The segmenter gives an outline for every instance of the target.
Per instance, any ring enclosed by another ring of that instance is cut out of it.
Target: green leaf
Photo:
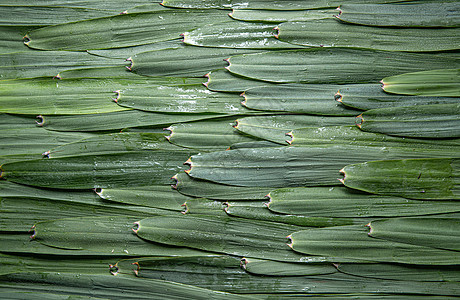
[[[27,51],[0,55],[0,71],[2,75],[1,79],[33,78],[40,77],[53,77],[66,70],[84,69],[102,67],[112,67],[117,66],[121,69],[127,64],[119,59],[111,59],[99,57],[82,52],[72,52],[50,51],[43,52],[37,51]]]
[[[27,51],[31,49],[24,45],[22,41],[25,34],[30,30],[40,28],[37,26],[4,26],[0,25],[0,39],[2,42],[0,46],[0,54],[4,54],[18,52]],[[0,5],[0,11],[3,9]]]
[[[14,6],[28,6],[35,7],[46,6],[50,8],[60,7],[83,8],[89,9],[110,10],[121,12],[127,8],[126,2],[121,0],[104,0],[96,2],[89,1],[73,0],[18,0],[14,2]],[[159,3],[161,1],[153,0],[134,0],[129,2],[129,7],[133,7],[142,5],[147,4],[155,3]]]
[[[271,191],[269,195],[268,209],[276,213],[300,215],[311,217],[355,218],[372,217],[385,217],[408,216],[427,215],[452,212],[456,212],[460,210],[460,206],[454,201],[427,201],[409,200],[401,197],[391,196],[381,196],[369,194],[342,187],[313,187],[307,188],[301,187],[299,188],[284,188]]]
[[[183,40],[177,39],[161,42],[152,43],[143,45],[127,47],[119,48],[114,48],[99,50],[88,50],[87,52],[94,55],[111,58],[121,58],[125,59],[129,57],[132,57],[140,53],[145,52],[159,50],[170,49],[174,49],[184,47]]]
[[[305,257],[290,250],[285,243],[287,234],[302,227],[278,223],[216,216],[182,215],[184,216],[165,216],[149,218],[138,221],[135,231],[139,237],[153,242],[177,246],[184,246],[204,250],[240,256],[244,256],[281,261],[300,262],[304,261],[313,262],[321,262],[329,260],[324,257]]]
[[[222,184],[251,187],[286,187],[309,186],[327,186],[340,184],[338,180],[339,170],[348,164],[376,160],[383,160],[407,158],[440,157],[450,157],[459,151],[431,150],[417,150],[409,151],[402,149],[387,147],[365,147],[338,145],[332,146],[302,147],[290,147],[243,149],[216,152],[193,155],[187,163],[191,168],[186,171],[190,176],[200,179],[207,180]]]
[[[412,199],[424,199],[437,200],[460,199],[460,195],[458,187],[460,183],[459,180],[460,159],[456,158],[440,158],[436,159],[406,159],[383,161],[375,161],[346,166],[341,172],[345,174],[342,182],[348,187],[361,190],[372,193],[386,195],[400,196]]]
[[[365,146],[384,147],[397,147],[409,149],[445,149],[449,151],[457,149],[460,145],[460,139],[445,139],[441,140],[429,139],[405,138],[385,135],[385,134],[366,132],[361,130],[355,126],[329,126],[318,128],[303,128],[295,129],[288,134],[292,138],[286,141],[293,146],[297,146],[308,147],[314,145],[339,144]]]
[[[50,115],[40,116],[38,124],[46,129],[58,131],[73,131],[92,132],[97,131],[120,130],[125,128],[129,128],[153,126],[162,128],[178,122],[186,122],[224,117],[229,115],[217,114],[174,114],[147,112],[132,110],[118,112],[99,114],[95,114],[68,116],[54,116]]]
[[[184,43],[195,46],[216,47],[242,49],[288,49],[303,48],[303,47],[283,42],[275,38],[275,34],[276,32],[273,25],[248,23],[246,24],[234,21],[217,24],[207,25],[191,31],[184,33]]]
[[[248,117],[238,119],[237,121],[236,129],[248,135],[283,145],[287,145],[286,141],[288,138],[286,134],[291,131],[298,128],[311,127],[317,128],[322,127],[344,125],[350,125],[354,124],[354,118],[350,117],[332,117],[322,116],[300,115],[274,115],[270,116]]]
[[[281,41],[297,45],[313,47],[335,47],[358,48],[393,51],[407,51],[416,52],[439,51],[453,50],[460,49],[457,42],[460,29],[454,28],[443,29],[435,28],[388,28],[372,27],[344,24],[336,20],[330,19],[323,19],[321,20],[313,20],[305,22],[289,22],[281,24],[277,27],[278,31],[277,38]]]
[[[447,265],[458,264],[460,257],[459,252],[436,249],[427,247],[389,241],[373,238],[368,235],[369,230],[364,226],[355,225],[353,226],[348,226],[330,227],[318,229],[310,229],[297,232],[290,235],[292,249],[298,252],[311,255],[335,256],[353,259],[359,259],[390,263],[418,264],[429,265]]]
[[[51,26],[31,31],[28,35],[26,45],[34,49],[49,50],[87,50],[117,48],[141,45],[176,39],[182,33],[206,23],[209,18],[215,21],[226,21],[228,17],[225,12],[217,10],[193,10],[189,11],[183,10],[159,10],[159,11],[144,13],[124,14],[108,17]]]
[[[336,100],[349,107],[364,110],[401,106],[423,105],[436,104],[448,104],[457,103],[459,99],[457,98],[443,97],[426,97],[391,94],[386,93],[382,90],[381,85],[375,84],[357,84],[355,85],[343,85],[338,91],[336,95]]]
[[[200,83],[196,85],[158,86],[152,86],[148,88],[136,88],[130,89],[128,87],[117,92],[115,100],[120,107],[132,108],[145,111],[169,113],[215,113],[238,114],[256,114],[260,112],[250,110],[244,107],[240,103],[240,98],[233,94],[220,93],[210,91]]]
[[[424,138],[456,138],[460,137],[460,104],[435,104],[431,105],[419,105],[413,106],[375,109],[367,111],[357,117],[356,122],[359,128],[364,131],[405,137]]]
[[[188,200],[183,204],[184,209],[183,214],[204,215],[213,216],[211,215],[226,216],[224,209],[224,202],[220,201],[211,200],[203,198],[192,198]]]
[[[262,87],[267,87],[276,84],[267,82],[254,80],[247,78],[235,75],[231,73],[225,69],[219,69],[210,72],[204,76],[209,79],[204,84],[208,89],[212,91],[223,92],[238,92],[240,93],[251,88]],[[275,86],[280,86],[279,84]]]
[[[144,207],[148,207],[164,209],[168,210],[181,211],[183,210],[182,205],[191,198],[175,191],[169,186],[145,186],[141,187],[135,187],[128,189],[100,189],[96,190],[97,194],[103,199],[109,201],[122,204],[129,204]]]
[[[3,291],[25,292],[29,293],[40,292],[55,293],[59,295],[66,295],[67,297],[81,296],[85,299],[94,299],[91,297],[100,297],[104,299],[112,299],[116,298],[131,299],[182,299],[186,298],[191,299],[252,299],[254,298],[242,295],[237,295],[216,291],[200,288],[194,286],[167,281],[154,279],[147,279],[141,280],[128,276],[121,275],[117,276],[109,275],[90,275],[82,274],[78,276],[72,274],[50,273],[21,273],[5,275],[1,277],[1,287]]]
[[[210,71],[216,69],[223,68],[228,64],[223,60],[235,55],[249,53],[258,53],[257,50],[213,48],[187,46],[181,48],[150,51],[137,54],[132,59],[132,64],[130,68],[134,73],[145,76],[160,76],[183,77],[202,77]]]
[[[237,202],[228,202],[225,210],[228,215],[242,218],[275,222],[307,227],[319,227],[340,226],[347,225],[364,224],[371,220],[361,219],[341,218],[341,216],[337,218],[332,218],[328,216],[324,217],[317,217],[309,215],[303,216],[295,213],[291,214],[280,214],[267,209],[267,204],[258,202],[252,204],[248,204],[247,201],[239,201]]]
[[[371,83],[379,80],[383,77],[396,75],[404,73],[444,68],[457,68],[460,63],[459,55],[455,53],[446,53],[430,54],[395,52],[324,47],[302,50],[292,50],[241,55],[232,57],[228,60],[229,64],[228,70],[234,74],[254,79],[278,83],[317,83],[334,84],[357,83]]]
[[[372,26],[387,26],[410,27],[460,27],[460,21],[457,13],[460,8],[458,2],[446,2],[444,1],[432,3],[416,3],[402,4],[350,4],[346,3],[340,5],[338,18],[342,21],[356,24]]]
[[[218,184],[210,181],[202,180],[190,177],[184,172],[182,172],[177,174],[172,178],[176,180],[174,188],[182,194],[193,197],[201,197],[219,200],[263,200],[270,191],[271,187],[241,187]]]
[[[458,268],[455,266],[429,266],[411,265],[375,263],[371,264],[349,264],[346,263],[342,264],[338,264],[337,267],[339,271],[350,275],[381,279],[420,281],[424,282],[431,281],[460,281],[460,274]]]
[[[338,11],[334,10],[303,10],[283,11],[248,9],[233,9],[232,13],[229,14],[230,17],[237,20],[248,22],[278,23],[292,21],[305,21],[309,20],[331,18]]]
[[[233,128],[234,123],[227,120],[222,120],[220,121],[210,121],[196,122],[184,124],[174,124],[167,128],[172,133],[166,138],[173,144],[183,147],[195,149],[200,149],[206,151],[210,151],[225,150],[231,145],[236,143],[253,141],[257,139],[241,134]]]
[[[193,152],[187,151],[156,150],[152,151],[123,152],[99,155],[72,156],[10,163],[1,165],[2,178],[15,182],[34,186],[67,189],[116,188],[126,187],[171,184],[170,178],[185,167],[181,165]]]
[[[334,95],[341,86],[328,84],[320,85],[288,84],[283,85],[258,87],[247,89],[243,92],[244,100],[242,104],[250,109],[266,111],[277,111],[282,112],[312,114],[316,115],[343,116],[354,116],[360,113],[359,111],[351,109],[334,101]]]
[[[191,249],[177,247],[173,248],[162,245],[151,243],[139,238],[132,232],[132,228],[135,218],[126,216],[104,216],[102,217],[94,217],[72,218],[40,222],[35,224],[34,231],[32,238],[42,244],[47,246],[64,249],[75,254],[85,255],[122,256],[176,256],[184,255],[188,256],[199,255],[208,255],[208,253]]]
[[[409,73],[385,78],[382,80],[384,92],[409,95],[426,96],[455,97],[460,97],[460,88],[458,83],[460,82],[460,69],[442,69],[441,70],[437,70]]]
[[[263,260],[254,258],[243,258],[241,262],[242,262],[242,266],[246,272],[257,275],[267,276],[303,276],[320,275],[336,273],[337,272],[336,268],[331,265],[326,263],[322,264],[299,264],[267,260]]]
[[[430,218],[394,218],[396,219],[379,220],[373,221],[369,224],[370,230],[369,236],[390,241],[442,249],[460,251],[460,240],[458,233],[460,223],[454,219]]]

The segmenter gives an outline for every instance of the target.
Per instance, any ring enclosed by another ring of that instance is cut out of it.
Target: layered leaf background
[[[460,204],[460,120],[459,116],[460,6],[457,1],[408,0],[404,1],[324,1],[142,0],[60,1],[36,0],[0,3],[0,299],[280,299],[303,296],[337,299],[451,299],[460,296]]]

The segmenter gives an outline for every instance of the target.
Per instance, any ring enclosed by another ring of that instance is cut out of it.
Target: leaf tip
[[[363,122],[364,124],[364,120],[362,114],[361,114],[357,116],[355,120],[356,127],[357,125],[361,130],[362,126]]]
[[[289,145],[293,145],[292,144],[294,141],[294,136],[293,131],[291,131],[284,134],[289,137],[290,137],[290,140],[286,140],[286,141]]]
[[[343,103],[342,100],[343,96],[340,92],[339,90],[334,96],[334,99],[339,102],[342,103]]]
[[[37,117],[36,115],[36,125],[40,127],[44,126],[45,122],[45,120],[43,116],[42,115],[38,115]]]

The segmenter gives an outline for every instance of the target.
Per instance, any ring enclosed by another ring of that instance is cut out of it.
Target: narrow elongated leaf
[[[208,79],[204,84],[208,89],[212,91],[225,92],[243,92],[251,88],[271,86],[276,84],[267,82],[254,80],[247,78],[235,75],[231,73],[225,69],[217,69],[219,70],[212,71],[205,75]]]
[[[4,54],[25,51],[31,50],[26,46],[24,45],[22,41],[25,34],[30,30],[36,29],[40,27],[34,26],[0,26],[0,39],[2,42],[0,46],[0,54]],[[1,6],[0,9],[1,11]]]
[[[390,94],[386,93],[382,90],[381,85],[375,84],[359,84],[355,85],[343,85],[338,91],[336,95],[336,100],[347,106],[361,110],[365,110],[390,107],[419,105],[442,104],[449,104],[458,103],[459,98],[443,97],[410,96],[404,95]]]
[[[456,138],[460,137],[460,104],[435,104],[431,105],[421,105],[405,107],[385,108],[369,110],[357,117],[357,124],[359,128],[365,131],[405,137],[426,138]]]
[[[41,154],[50,149],[50,148],[54,148],[67,143],[75,142],[84,138],[89,138],[93,136],[92,134],[83,133],[61,132],[51,132],[39,127],[33,127],[35,128],[6,129],[2,130],[0,149],[0,155],[37,154]]]
[[[129,57],[132,57],[140,53],[145,52],[159,50],[170,49],[174,49],[184,47],[183,40],[177,39],[161,42],[152,43],[143,45],[135,46],[120,48],[113,48],[101,50],[88,50],[88,53],[99,56],[113,58],[121,58],[125,59]]]
[[[225,120],[220,121],[197,122],[185,124],[175,124],[166,129],[171,130],[171,133],[167,138],[172,143],[179,146],[188,148],[199,149],[208,151],[225,150],[231,145],[237,143],[254,141],[257,139],[241,134],[233,128],[234,122],[230,122]]]
[[[275,147],[279,147],[279,144],[273,142],[267,141],[258,141],[254,142],[249,142],[237,143],[232,145],[227,149],[230,150],[246,148],[260,148]]]
[[[75,156],[27,161],[4,164],[0,167],[2,171],[1,177],[14,182],[35,186],[70,189],[113,188],[169,184],[172,176],[184,168],[182,164],[193,152],[187,151],[155,150],[157,151],[126,152],[98,155]]]
[[[268,208],[274,212],[286,214],[302,215],[310,217],[330,217],[343,218],[380,217],[409,216],[426,215],[453,212],[460,211],[460,206],[454,201],[427,201],[409,200],[401,197],[379,196],[365,193],[342,187],[318,187],[302,188],[288,188],[278,189],[270,192],[269,196]]]
[[[2,131],[12,129],[28,129],[35,128],[36,126],[35,120],[35,116],[21,115],[14,115],[2,113],[0,113],[0,128]]]
[[[290,139],[288,137],[287,142],[293,146],[302,146],[307,147],[313,145],[336,144],[356,145],[364,146],[385,147],[389,146],[394,147],[399,147],[409,149],[439,149],[458,150],[460,145],[460,139],[444,139],[440,140],[430,139],[405,138],[376,133],[362,131],[355,126],[330,126],[318,128],[303,128],[295,129],[289,133]]]
[[[113,262],[113,258],[91,258],[79,257],[77,260],[75,257],[71,258],[63,256],[55,257],[49,256],[45,258],[38,256],[34,257],[0,254],[0,274],[2,275],[19,272],[59,272],[76,274],[74,273],[93,274],[107,274],[109,264]]]
[[[318,0],[305,2],[301,0],[287,1],[278,1],[272,0],[268,1],[264,0],[257,0],[248,2],[244,2],[232,0],[187,0],[188,1],[180,0],[163,0],[161,4],[167,7],[182,8],[204,8],[208,9],[211,8],[234,9],[256,9],[279,10],[300,10],[331,7],[335,8],[343,3],[340,1],[336,1]],[[393,0],[373,0],[369,1],[361,0],[353,0],[352,3],[390,3],[395,1]],[[402,1],[403,2],[409,2],[412,0]]]
[[[279,23],[283,22],[294,21],[304,21],[318,19],[330,18],[338,12],[335,10],[304,10],[282,11],[265,10],[249,9],[233,9],[232,13],[229,14],[230,17],[237,20],[249,22]]]
[[[420,281],[424,282],[429,281],[460,281],[460,272],[456,266],[426,266],[412,265],[390,264],[379,263],[377,264],[348,264],[338,264],[337,267],[340,272],[356,276],[395,280],[401,280]]]
[[[456,158],[445,158],[441,159],[407,159],[384,161],[376,161],[346,166],[342,171],[344,175],[343,183],[348,187],[378,194],[400,196],[412,199],[429,199],[433,200],[450,199],[460,199],[459,186],[459,181],[460,159]]]
[[[60,7],[73,7],[90,9],[107,10],[113,10],[119,12],[121,12],[129,7],[133,7],[148,4],[154,3],[158,3],[161,1],[153,0],[154,1],[146,0],[136,0],[130,1],[128,7],[126,2],[121,0],[102,0],[97,2],[76,0],[18,0],[14,2],[14,6],[28,6],[35,7],[46,6],[51,8]]]
[[[184,148],[171,145],[166,139],[164,133],[145,133],[129,132],[127,133],[121,133],[100,135],[96,137],[81,140],[73,143],[69,143],[50,150],[45,154],[50,158],[56,158],[72,156],[100,155],[107,154],[113,154],[136,151],[149,150],[165,150],[176,151],[185,150]]]
[[[30,31],[27,37],[30,40],[25,43],[31,48],[45,50],[79,50],[100,49],[117,48],[147,44],[171,40],[178,38],[181,33],[207,23],[209,19],[216,21],[225,21],[228,17],[225,12],[217,10],[193,10],[189,11],[183,10],[161,10],[156,12],[146,13],[125,14],[114,16],[58,25]]]
[[[241,261],[243,267],[246,272],[257,275],[274,276],[304,276],[319,275],[336,273],[337,272],[336,268],[331,265],[326,263],[322,264],[298,264],[274,261],[268,260],[264,260],[252,258],[243,258]]]
[[[460,69],[440,69],[442,70],[425,71],[405,74],[384,78],[382,81],[384,91],[390,93],[411,95],[428,96],[455,97],[460,97],[460,89],[459,85],[460,79]]]
[[[332,227],[317,229],[310,229],[297,232],[290,235],[292,249],[301,253],[313,255],[337,256],[341,257],[365,259],[383,262],[390,262],[410,264],[437,265],[445,265],[458,264],[460,257],[459,252],[436,249],[428,247],[420,246],[388,241],[367,236],[369,231],[365,226],[358,226],[346,226]]]
[[[119,66],[121,69],[127,63],[119,59],[111,59],[94,56],[83,52],[71,52],[49,51],[45,52],[35,51],[20,52],[4,54],[0,55],[0,71],[2,75],[1,79],[31,78],[40,77],[55,77],[59,72],[67,70]]]
[[[338,18],[342,21],[363,25],[378,26],[393,26],[416,27],[460,27],[460,19],[458,16],[460,9],[458,2],[415,3],[404,4],[387,4],[383,5],[379,4],[350,4],[346,3],[340,5]]]
[[[269,24],[256,24],[250,23],[246,24],[239,22],[225,22],[225,23],[209,25],[184,33],[184,43],[195,46],[249,49],[288,49],[303,48],[303,47],[281,41],[275,38],[275,33],[274,26]]]
[[[415,150],[409,152],[403,149],[384,147],[333,146],[303,147],[289,147],[246,149],[223,151],[194,155],[188,162],[190,169],[186,171],[190,176],[223,184],[252,187],[268,187],[325,186],[341,184],[337,179],[338,171],[348,164],[375,160],[405,158],[438,157],[451,157],[448,155],[455,155],[458,151],[451,152],[443,150]]]
[[[320,127],[344,125],[350,125],[354,124],[354,118],[350,117],[330,117],[322,116],[300,115],[274,115],[272,116],[250,117],[241,118],[237,120],[236,129],[248,135],[263,139],[283,145],[287,145],[286,141],[289,137],[285,134],[297,128],[312,127],[316,128]]]
[[[76,114],[103,113],[126,110],[128,109],[119,106],[111,100],[111,92],[110,87],[113,83],[108,80],[54,80],[50,78],[48,79],[20,80],[9,80],[0,82],[0,111],[5,113],[26,114]]]
[[[170,216],[147,218],[137,222],[136,234],[141,238],[159,243],[178,246],[184,246],[204,250],[240,256],[244,256],[281,261],[302,262],[322,262],[328,259],[324,257],[305,257],[290,250],[285,243],[290,230],[298,229],[302,227],[278,223],[216,216],[201,216],[186,215],[177,217]]]
[[[333,101],[335,93],[341,86],[328,84],[320,85],[285,84],[280,86],[272,86],[258,87],[245,90],[243,94],[244,98],[243,105],[251,109],[266,111],[276,111],[292,113],[300,113],[320,115],[352,116],[359,114],[359,111],[352,109]]]
[[[454,53],[422,54],[397,52],[336,48],[327,48],[327,47],[302,50],[291,50],[234,56],[229,59],[228,70],[235,74],[259,80],[280,83],[287,83],[291,82],[336,84],[355,83],[371,83],[379,80],[383,77],[397,75],[404,73],[444,68],[457,68],[460,63],[460,56]]]
[[[100,114],[94,114],[71,116],[55,116],[49,115],[43,116],[39,116],[38,124],[46,129],[58,131],[75,131],[90,132],[99,131],[118,130],[126,128],[154,126],[162,128],[175,123],[209,119],[229,116],[221,114],[172,114],[148,112],[133,110]]]
[[[96,275],[91,275],[81,274],[79,277],[74,274],[63,274],[62,273],[21,273],[5,275],[1,277],[2,282],[1,286],[3,291],[28,292],[53,292],[59,295],[64,295],[72,297],[76,294],[82,296],[87,299],[94,299],[91,297],[99,297],[103,299],[112,298],[121,298],[130,300],[141,299],[179,299],[184,298],[203,299],[253,299],[242,295],[237,295],[195,287],[190,285],[155,279],[149,279],[139,280],[130,276]]]
[[[258,50],[208,48],[187,46],[189,47],[144,52],[137,55],[132,58],[132,64],[129,68],[137,74],[147,76],[160,76],[183,77],[202,77],[211,70],[222,68],[228,64],[223,60],[233,55],[249,53],[258,53]]]
[[[454,28],[441,29],[437,28],[384,28],[352,25],[350,24],[344,24],[336,20],[330,19],[323,19],[321,20],[312,20],[305,22],[287,22],[279,25],[277,37],[281,41],[303,46],[320,47],[343,47],[372,49],[376,50],[420,52],[454,50],[459,48],[458,41],[458,37],[460,29]]]
[[[116,101],[119,106],[128,108],[132,108],[145,111],[169,113],[216,113],[239,114],[257,114],[258,111],[249,110],[240,104],[240,98],[233,94],[220,93],[210,91],[201,84],[196,85],[172,86],[163,86],[151,87],[148,89],[131,89],[121,90],[117,95]]]
[[[69,218],[60,220],[40,222],[35,225],[34,230],[33,239],[45,245],[57,248],[65,249],[69,252],[80,252],[87,255],[91,253],[94,255],[115,256],[153,256],[208,255],[201,251],[178,247],[173,248],[162,245],[151,243],[137,237],[131,230],[134,221],[133,217],[121,216],[103,217]]]
[[[118,203],[136,205],[144,207],[150,207],[170,210],[179,211],[183,210],[182,205],[191,198],[174,191],[170,186],[147,186],[143,187],[126,189],[98,189],[96,192],[102,199]]]
[[[453,219],[431,218],[394,218],[396,219],[379,220],[373,221],[369,224],[370,230],[369,235],[376,238],[392,241],[441,249],[454,250],[458,251],[460,248],[460,237],[458,233],[460,224],[458,220]]]
[[[202,215],[206,215],[210,216],[214,215],[223,216],[227,216],[224,210],[225,205],[222,201],[218,201],[201,198],[193,198],[186,201],[183,205],[184,208],[183,213],[185,214]]]
[[[371,220],[361,219],[341,218],[321,217],[303,216],[299,214],[281,214],[268,210],[266,204],[259,202],[255,204],[247,204],[246,201],[240,201],[238,202],[228,202],[225,210],[228,215],[238,217],[249,219],[283,223],[307,227],[322,227],[337,226],[361,224],[365,224]]]
[[[202,180],[190,177],[184,172],[182,172],[177,174],[173,177],[176,181],[174,188],[182,194],[194,197],[201,197],[219,200],[263,200],[272,188],[268,187],[240,187],[218,184],[210,181]]]

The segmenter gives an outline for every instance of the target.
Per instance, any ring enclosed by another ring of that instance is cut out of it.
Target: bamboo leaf
[[[318,20],[312,20],[305,22],[289,22],[278,25],[278,37],[281,41],[297,45],[315,47],[335,47],[358,48],[393,51],[405,51],[418,52],[437,51],[454,50],[459,48],[457,41],[460,30],[456,28],[448,28],[444,29],[434,28],[385,28],[345,24],[332,19],[322,19]]]
[[[207,23],[208,17],[217,22],[227,20],[228,16],[223,11],[199,10],[160,10],[155,12],[143,13],[123,14],[114,16],[51,26],[31,31],[27,36],[29,40],[25,44],[33,49],[50,50],[87,50],[117,48],[141,45],[172,40],[178,38],[181,33]],[[168,31],[163,29],[168,27]]]
[[[356,258],[389,263],[419,264],[426,265],[446,265],[457,264],[460,257],[458,252],[454,251],[441,250],[427,247],[394,242],[373,238],[368,236],[368,229],[364,226],[355,225],[353,226],[348,226],[330,227],[318,229],[310,229],[297,232],[290,235],[291,242],[290,246],[296,251],[306,254],[315,255],[336,256],[350,258]]]
[[[174,124],[167,129],[171,131],[171,134],[166,138],[173,144],[183,147],[203,150],[208,151],[225,150],[231,145],[236,143],[254,141],[255,139],[239,133],[233,128],[234,122],[230,122],[227,120],[222,120],[220,121],[213,121],[197,122],[185,124]]]
[[[132,57],[143,52],[168,49],[174,49],[184,47],[183,41],[178,38],[177,39],[161,42],[151,43],[143,45],[127,47],[119,48],[114,48],[99,50],[88,50],[87,52],[94,55],[111,58],[121,58],[125,59],[128,57]]]
[[[0,54],[4,54],[25,51],[31,50],[24,45],[22,41],[24,36],[29,30],[33,30],[39,28],[38,26],[4,26],[0,25],[0,39],[2,42],[0,46]],[[0,12],[2,8],[0,5]]]
[[[60,72],[67,70],[118,66],[121,70],[126,63],[119,59],[111,59],[94,56],[83,52],[71,52],[49,51],[45,52],[35,51],[27,51],[23,52],[18,52],[0,55],[0,71],[2,75],[1,79],[33,78],[40,77],[54,77]]]
[[[272,222],[257,221],[244,219],[214,216],[200,216],[184,215],[177,217],[157,217],[144,219],[137,222],[136,234],[143,239],[170,245],[181,246],[234,255],[281,261],[300,262],[304,261],[313,262],[321,262],[329,260],[324,257],[305,257],[294,252],[285,245],[286,235],[291,231],[302,227]]]
[[[400,196],[412,199],[425,199],[436,200],[451,199],[456,200],[460,199],[458,191],[459,179],[458,180],[459,158],[443,158],[441,159],[407,159],[384,161],[376,161],[346,166],[342,171],[344,175],[343,183],[348,187],[361,190],[372,193],[387,195]]]
[[[53,116],[51,115],[39,116],[38,124],[46,129],[57,131],[72,131],[89,132],[115,130],[120,130],[126,128],[145,127],[150,126],[162,128],[178,122],[186,122],[224,117],[229,115],[217,114],[174,114],[147,112],[132,110],[118,112],[99,114],[94,114],[71,116]]]
[[[447,97],[460,97],[460,90],[459,86],[460,78],[460,69],[443,69],[439,70],[436,70],[404,74],[385,78],[382,80],[384,92],[409,95]]]
[[[190,177],[184,172],[182,172],[177,174],[172,178],[176,180],[174,188],[182,194],[193,197],[200,197],[219,200],[262,200],[270,192],[271,188],[267,187],[239,187],[219,184],[209,181],[202,180]]]
[[[240,131],[248,135],[283,145],[287,145],[286,139],[288,138],[285,134],[297,128],[312,127],[316,128],[320,127],[344,125],[352,125],[354,122],[352,117],[332,117],[320,116],[298,115],[274,115],[270,116],[248,117],[238,119],[235,128]]]
[[[452,157],[448,155],[455,155],[458,151],[449,152],[444,150],[414,150],[409,152],[404,149],[393,148],[365,147],[338,145],[332,146],[304,147],[289,147],[246,149],[223,151],[193,155],[187,163],[191,168],[186,171],[190,176],[200,179],[207,180],[222,184],[251,187],[286,187],[309,186],[323,186],[338,185],[337,175],[340,169],[353,162],[358,163],[374,160],[383,160],[407,158],[440,157]]]
[[[116,101],[121,107],[132,108],[145,111],[169,113],[213,113],[236,114],[255,114],[259,112],[253,111],[241,106],[239,97],[233,94],[218,93],[210,91],[201,84],[196,85],[159,86],[146,89],[138,88],[130,89],[128,87],[117,92]]]
[[[264,87],[274,85],[274,83],[267,82],[254,80],[247,78],[235,75],[231,73],[225,69],[217,69],[219,70],[212,71],[205,75],[208,79],[204,84],[208,89],[212,91],[223,92],[243,92],[251,88]]]
[[[312,83],[323,84],[368,83],[376,82],[383,77],[397,75],[404,73],[444,68],[457,68],[460,62],[459,55],[452,53],[446,53],[430,54],[395,52],[337,48],[329,48],[325,47],[302,50],[289,50],[233,56],[228,60],[229,64],[228,70],[234,74],[254,79],[278,83]]]
[[[242,266],[246,272],[257,275],[270,276],[304,276],[319,275],[336,273],[337,269],[330,264],[298,264],[274,261],[268,260],[264,260],[252,258],[244,258],[240,261],[242,262]]]
[[[459,224],[458,220],[453,219],[431,218],[394,218],[396,219],[379,220],[373,221],[369,224],[370,230],[369,235],[376,238],[392,241],[441,249],[452,250],[458,251],[460,248],[460,238],[458,234],[458,230]]]
[[[412,265],[390,264],[381,263],[375,264],[348,264],[338,264],[337,267],[339,271],[350,275],[381,279],[400,280],[420,281],[424,282],[429,281],[460,281],[460,275],[458,269],[454,266],[428,266]]]
[[[338,18],[342,21],[363,25],[378,26],[393,26],[416,27],[460,27],[460,21],[458,14],[460,7],[457,2],[444,2],[426,3],[388,4],[383,5],[379,4],[342,4],[340,5]]]
[[[124,152],[100,155],[71,156],[52,159],[45,159],[4,164],[1,166],[2,178],[15,182],[35,186],[68,189],[114,188],[169,184],[171,177],[183,168],[182,164],[193,152],[187,151],[155,150],[157,151]]]
[[[230,17],[237,20],[248,22],[278,23],[292,21],[305,21],[317,19],[331,18],[338,11],[334,10],[304,10],[282,11],[267,10],[253,9],[233,9],[232,13],[229,14]]]
[[[432,105],[422,105],[403,107],[385,108],[369,110],[358,116],[356,121],[359,128],[364,131],[405,137],[424,138],[456,138],[460,137],[460,104],[434,104]]]
[[[410,96],[404,95],[390,94],[386,93],[382,90],[381,85],[375,84],[358,84],[356,85],[347,85],[341,86],[336,95],[336,100],[349,107],[350,107],[362,110],[367,110],[381,108],[386,108],[400,106],[424,105],[437,104],[452,104],[458,102],[458,98],[444,97]]]
[[[311,114],[320,115],[353,116],[359,114],[359,111],[353,110],[334,101],[334,95],[341,86],[335,85],[314,85],[292,84],[286,84],[278,86],[268,86],[246,89],[243,93],[244,100],[242,104],[250,109],[266,111],[277,111],[282,112]]]
[[[222,68],[227,65],[224,60],[233,55],[249,53],[258,53],[257,50],[234,49],[216,48],[209,48],[188,46],[180,48],[152,51],[140,53],[136,55],[132,58],[132,64],[130,68],[134,73],[145,76],[160,76],[183,77],[202,77],[211,70]]]
[[[184,33],[184,43],[195,46],[216,47],[242,49],[288,49],[303,48],[303,47],[283,42],[275,38],[274,34],[275,34],[274,26],[269,24],[257,24],[249,23],[245,24],[240,22],[225,22],[225,23],[209,25],[195,29],[189,32]]]
[[[342,187],[315,187],[305,188],[301,187],[299,188],[284,188],[271,191],[269,195],[268,209],[276,213],[300,215],[311,217],[355,218],[372,217],[385,217],[408,216],[427,215],[460,211],[460,208],[455,201],[425,201],[409,200],[401,197],[391,196],[381,196],[369,194]]]
[[[173,248],[162,245],[151,243],[137,237],[132,232],[133,217],[123,216],[105,216],[102,217],[69,218],[65,219],[41,222],[35,224],[34,230],[33,239],[44,245],[57,248],[65,249],[69,252],[80,252],[80,255],[129,256],[173,256],[184,255],[188,256],[199,255],[207,255],[208,253],[191,249],[177,247]]]
[[[224,203],[221,201],[210,200],[203,198],[192,198],[188,200],[183,204],[184,209],[183,214],[204,215],[210,216],[215,215],[222,216],[226,216],[224,209]]]
[[[288,134],[291,138],[286,141],[291,145],[306,147],[313,145],[340,144],[364,146],[385,147],[389,146],[410,149],[441,149],[456,150],[460,144],[460,139],[446,139],[440,140],[430,139],[404,138],[363,131],[355,126],[329,126],[318,128],[303,128],[295,129]]]

